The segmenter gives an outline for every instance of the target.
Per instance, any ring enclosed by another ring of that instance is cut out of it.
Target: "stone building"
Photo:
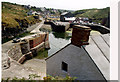
[[[47,74],[49,75],[56,76],[60,76],[65,77],[66,75],[70,75],[72,77],[77,77],[77,80],[108,80],[110,79],[109,75],[110,71],[109,73],[110,66],[109,51],[110,44],[109,46],[109,34],[96,34],[96,33],[91,35],[90,33],[91,29],[89,27],[79,26],[81,25],[78,25],[74,26],[72,35],[71,44],[68,45],[63,48],[59,51],[52,55],[47,58],[46,57]]]

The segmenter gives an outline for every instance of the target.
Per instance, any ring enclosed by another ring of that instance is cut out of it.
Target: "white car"
[[[21,40],[19,37],[18,38],[14,38],[13,41],[15,43],[22,41]]]

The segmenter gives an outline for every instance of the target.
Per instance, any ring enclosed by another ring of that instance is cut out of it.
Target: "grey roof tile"
[[[104,36],[107,36],[107,39],[105,40],[109,39],[109,36],[105,35],[101,35],[104,37],[103,38],[99,35],[92,35],[91,37],[90,35],[89,44],[90,45],[84,45],[84,47],[86,51],[89,55],[100,70],[103,75],[106,79],[107,80],[111,79],[110,78],[109,74],[110,76],[110,63],[109,60],[110,62],[109,58],[110,52],[109,54],[110,50],[109,47],[105,41],[104,39],[106,38]]]

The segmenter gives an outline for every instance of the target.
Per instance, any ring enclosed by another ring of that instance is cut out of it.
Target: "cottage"
[[[110,65],[109,50],[110,45],[109,44],[109,34],[99,34],[95,33],[91,35],[90,34],[91,29],[88,27],[81,26],[79,25],[75,25],[73,29],[72,37],[71,42],[72,43],[68,45],[64,47],[64,48],[52,55],[47,58],[46,57],[47,74],[54,76],[61,76],[66,77],[64,76],[69,75],[73,77],[77,77],[78,80],[108,80],[110,79],[109,74]]]
[[[35,11],[31,10],[28,12],[27,13],[28,17],[30,15],[37,15],[39,14]]]

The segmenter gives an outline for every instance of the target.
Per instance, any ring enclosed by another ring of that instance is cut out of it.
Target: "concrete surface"
[[[34,59],[30,59],[32,60],[29,60],[23,64],[19,64],[13,61],[12,60],[11,65],[9,69],[3,70],[2,71],[2,78],[7,79],[8,77],[13,78],[15,77],[20,78],[25,77],[23,78],[29,79],[29,75],[32,74],[36,74],[41,77],[37,78],[34,79],[36,80],[42,80],[44,76],[45,78],[46,74],[46,69],[45,71],[46,67],[46,66],[45,62],[46,64],[45,60]]]

